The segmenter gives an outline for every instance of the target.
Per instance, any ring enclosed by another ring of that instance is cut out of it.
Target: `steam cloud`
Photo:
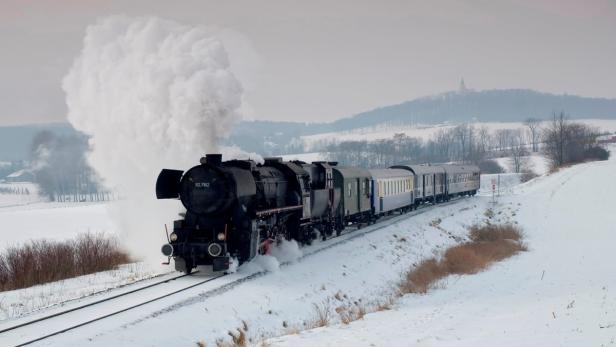
[[[265,255],[258,255],[248,263],[240,267],[238,271],[245,273],[252,273],[260,271],[274,272],[280,270],[280,265],[284,263],[297,261],[303,254],[298,244],[295,240],[282,240],[270,249],[270,253]],[[233,264],[232,271],[233,273],[237,268],[237,264]]]
[[[242,87],[231,70],[227,53],[222,43],[205,27],[192,27],[153,17],[112,16],[102,19],[87,28],[83,49],[62,83],[69,111],[68,118],[73,127],[91,136],[91,150],[88,161],[103,179],[106,186],[119,192],[125,198],[110,207],[124,242],[140,258],[160,260],[159,248],[165,240],[163,225],[176,219],[181,205],[176,200],[164,201],[155,199],[154,190],[156,177],[162,168],[186,169],[198,164],[199,157],[208,152],[220,151],[216,144],[230,132],[232,126],[240,117],[239,112],[242,102]],[[238,150],[230,147],[225,154],[238,155]]]

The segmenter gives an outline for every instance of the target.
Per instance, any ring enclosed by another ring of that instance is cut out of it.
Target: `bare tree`
[[[568,122],[563,111],[558,114],[554,112],[550,123],[544,132],[545,152],[547,157],[551,159],[553,167],[561,167],[565,162],[565,149],[567,130]]]
[[[507,152],[509,148],[514,141],[515,135],[516,137],[516,133],[514,130],[510,129],[499,129],[496,133],[496,142],[498,150],[502,152]]]
[[[532,152],[537,152],[538,148],[538,143],[540,131],[540,125],[541,121],[537,119],[533,118],[527,118],[524,123],[527,128],[528,133],[532,148]]]
[[[489,152],[488,151],[490,147],[491,135],[490,137],[489,129],[484,125],[485,126],[481,126],[478,132],[478,150],[483,153]]]
[[[467,143],[470,135],[469,131],[469,127],[467,123],[458,125],[454,129],[454,135],[458,142],[459,150],[459,154],[457,159],[463,162],[466,158],[466,152],[468,147]]]
[[[510,152],[512,164],[513,164],[513,171],[516,173],[520,173],[526,169],[528,159],[527,158],[528,153],[521,134],[519,136],[515,137],[511,143],[509,152]]]
[[[434,142],[434,148],[436,152],[433,156],[433,160],[442,161],[447,161],[451,156],[451,149],[454,141],[454,137],[451,131],[440,129],[436,134]]]
[[[596,145],[596,140],[598,131],[584,124],[578,123],[571,123],[566,118],[563,111],[558,114],[554,113],[552,120],[544,131],[544,140],[545,144],[544,151],[546,155],[550,160],[553,167],[559,167],[566,164],[581,162],[587,160],[605,160],[609,155],[608,151]]]

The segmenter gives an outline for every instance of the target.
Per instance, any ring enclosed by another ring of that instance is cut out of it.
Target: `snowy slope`
[[[521,185],[514,195],[500,199],[497,207],[501,212],[512,206],[517,210],[512,218],[520,223],[526,232],[529,251],[495,266],[480,274],[449,278],[444,288],[422,296],[410,295],[405,297],[391,310],[366,315],[365,319],[346,325],[321,328],[268,341],[274,346],[366,346],[370,345],[465,346],[600,346],[614,345],[616,338],[616,277],[614,273],[616,254],[613,250],[615,238],[616,213],[614,208],[616,161],[583,164]]]
[[[534,153],[530,155],[522,157],[522,171],[528,170],[533,172],[538,175],[546,174],[549,170],[550,164],[548,159],[544,156],[538,153]],[[503,157],[494,159],[507,173],[515,172],[512,157]]]

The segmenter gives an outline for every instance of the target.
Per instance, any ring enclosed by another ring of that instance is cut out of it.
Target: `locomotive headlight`
[[[174,232],[170,234],[170,241],[174,242],[177,241],[178,237],[178,235]]]
[[[218,233],[217,238],[220,241],[224,241],[226,237],[224,233]]]

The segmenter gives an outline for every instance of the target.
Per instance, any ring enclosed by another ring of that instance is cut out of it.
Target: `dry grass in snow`
[[[329,325],[331,319],[330,312],[331,311],[329,301],[327,301],[320,305],[313,303],[315,313],[315,317],[309,327],[313,328],[321,327]]]
[[[285,320],[282,324],[285,329],[285,335],[296,334],[302,331],[328,326],[333,323],[340,323],[346,325],[363,318],[368,313],[391,309],[399,296],[408,293],[425,293],[430,289],[435,287],[439,280],[451,274],[471,274],[483,270],[493,262],[506,258],[526,249],[522,241],[522,233],[515,225],[497,225],[474,226],[469,229],[469,236],[471,241],[447,249],[440,260],[433,258],[425,260],[418,265],[413,271],[407,273],[399,288],[392,293],[387,294],[382,301],[364,303],[361,299],[354,301],[341,291],[337,291],[333,296],[319,303],[313,303],[313,317],[303,322],[303,326],[290,326]],[[228,333],[232,341],[217,340],[216,347],[236,347],[254,343],[247,335],[248,325],[244,322],[242,327]],[[261,343],[267,343],[268,339],[263,334]],[[407,239],[393,236],[403,243]],[[438,226],[441,220],[436,220],[431,223]],[[201,342],[197,346],[205,346]],[[275,334],[267,334],[271,337]]]
[[[400,287],[402,293],[425,293],[436,285],[440,279],[452,274],[472,274],[483,270],[495,261],[499,261],[526,250],[526,246],[522,242],[522,233],[517,227],[508,224],[501,225],[474,226],[470,228],[470,235],[471,241],[449,248],[440,260],[433,258],[422,261],[418,266],[407,274]]]
[[[238,328],[234,331],[229,331],[228,334],[231,338],[231,341],[225,341],[222,339],[218,339],[216,342],[216,347],[246,347],[250,341],[247,335],[248,329],[248,325],[246,321],[242,321],[242,326]],[[206,343],[202,342],[196,342],[197,347],[206,347]]]
[[[102,271],[114,269],[119,265],[129,263],[130,259],[126,252],[121,250],[116,239],[108,237],[103,234],[94,234],[89,233],[78,236],[75,240],[63,241],[53,241],[41,240],[31,241],[22,245],[10,247],[0,254],[0,291],[14,290]]]

